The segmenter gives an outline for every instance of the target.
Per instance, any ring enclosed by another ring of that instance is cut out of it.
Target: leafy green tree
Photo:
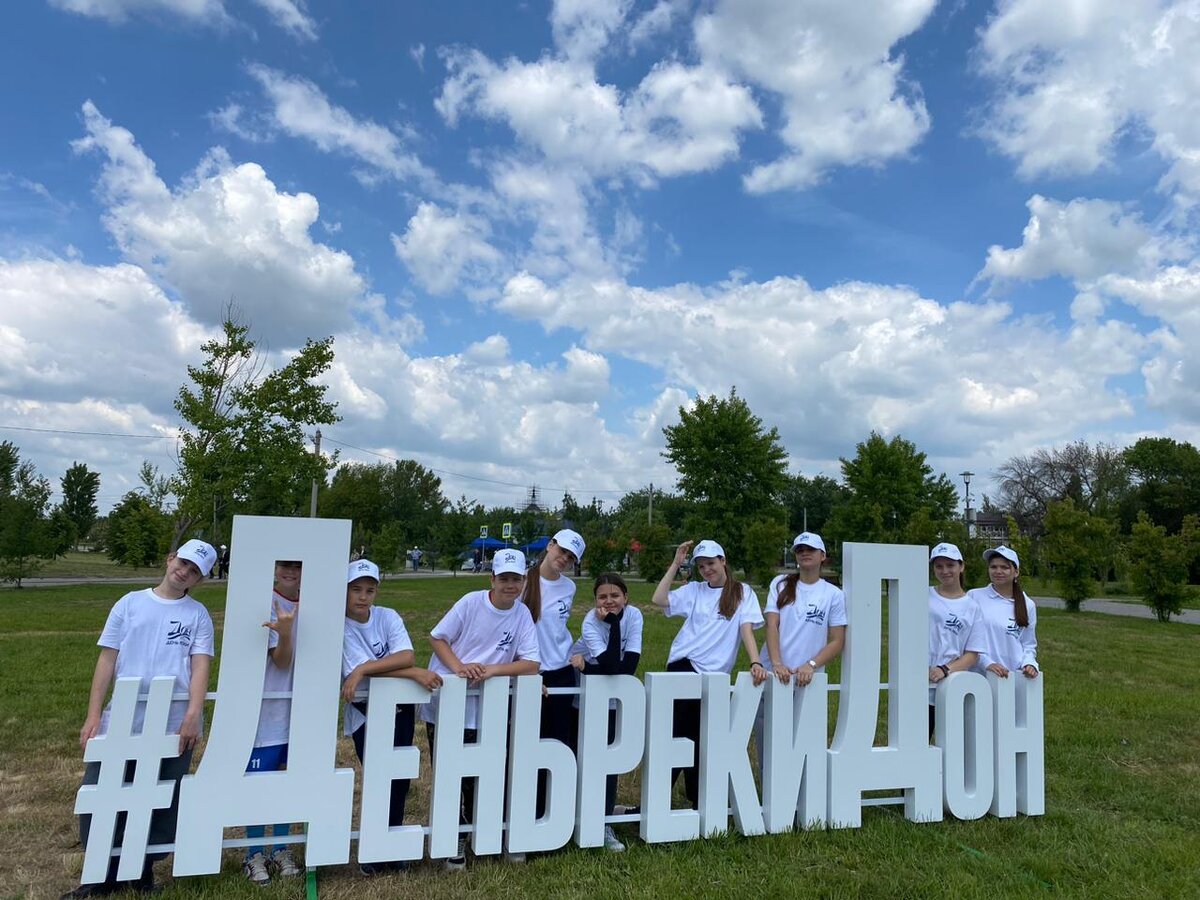
[[[374,542],[387,528],[397,549],[402,543],[424,545],[430,543],[447,505],[438,476],[415,461],[406,459],[390,463],[371,464],[351,463],[337,468],[329,487],[321,494],[320,509],[324,517],[351,519],[355,523],[356,538],[372,545],[373,552],[378,552]]]
[[[1189,443],[1166,438],[1143,438],[1124,451],[1124,458],[1134,479],[1133,501],[1135,508],[1146,515],[1151,522],[1163,526],[1168,533],[1178,533],[1182,528],[1184,518],[1200,508],[1200,451]]]
[[[470,543],[479,536],[479,527],[486,523],[486,512],[482,505],[461,495],[458,500],[452,503],[448,503],[435,531],[433,547],[435,561],[445,567],[457,571],[459,567],[460,553],[470,552]]]
[[[1094,594],[1096,586],[1095,573],[1107,565],[1110,548],[1115,541],[1116,525],[1113,521],[1094,516],[1075,506],[1074,500],[1068,499],[1050,504],[1044,520],[1045,534],[1043,541],[1043,551],[1067,608],[1072,611],[1078,611],[1083,601]]]
[[[828,522],[826,539],[832,538],[839,544],[845,541],[893,543],[902,540],[913,519],[924,508],[919,521],[932,521],[941,527],[953,518],[957,500],[957,491],[945,474],[935,475],[924,454],[913,443],[898,435],[889,441],[873,431],[865,442],[858,443],[853,459],[841,458],[843,480],[850,497],[834,509]]]
[[[632,528],[632,537],[641,547],[634,557],[635,566],[639,576],[647,581],[658,581],[669,566],[677,543],[672,543],[672,534],[667,525],[657,522],[650,524],[642,520]]]
[[[698,518],[709,523],[711,530],[703,536],[719,539],[735,564],[741,559],[743,523],[755,518],[772,515],[781,508],[780,498],[787,483],[786,454],[776,428],[765,429],[763,423],[733,388],[727,398],[712,396],[698,399],[692,407],[679,407],[680,423],[664,428],[667,448],[662,455],[673,463],[678,473],[678,487],[684,497],[696,504]]]
[[[1084,441],[1078,441],[1060,448],[1040,449],[1028,455],[1012,457],[997,469],[1000,505],[1018,520],[1024,530],[1037,534],[1044,530],[1044,521],[1051,504],[1071,499],[1077,510],[1105,518],[1117,518],[1129,490],[1130,472],[1124,452],[1111,445],[1100,443],[1093,446]]]
[[[60,557],[77,545],[79,536],[77,525],[61,504],[54,507],[46,521],[46,534],[49,552],[52,557]]]
[[[1153,523],[1143,510],[1134,525],[1129,543],[1129,566],[1132,585],[1135,591],[1142,595],[1144,603],[1153,611],[1160,622],[1168,622],[1171,615],[1180,614],[1188,589],[1188,569],[1200,551],[1200,520],[1194,515],[1186,517],[1179,534],[1169,535],[1164,527]]]
[[[589,523],[581,533],[587,546],[582,566],[591,577],[606,571],[622,572],[626,570],[625,559],[629,552],[630,538],[628,534],[605,519],[598,519]]]
[[[38,474],[32,462],[20,462],[18,448],[7,442],[0,446],[0,580],[12,582],[20,589],[24,579],[35,575],[43,566],[42,560],[55,555],[48,529],[46,512],[51,490],[49,481]]]
[[[790,547],[790,537],[788,527],[778,519],[758,518],[748,523],[743,532],[743,567],[748,580],[765,590],[778,572],[783,559]]]
[[[810,478],[798,474],[789,477],[783,492],[783,502],[787,512],[789,529],[795,534],[805,530],[823,534],[827,523],[835,508],[849,499],[851,494],[847,488],[833,478],[820,474]]]
[[[222,336],[201,345],[205,358],[201,365],[188,367],[189,382],[180,389],[174,405],[185,424],[180,434],[179,469],[171,487],[179,502],[176,538],[197,523],[212,518],[214,531],[235,512],[269,515],[294,515],[307,511],[312,480],[323,481],[334,461],[309,451],[303,428],[337,422],[336,405],[324,399],[327,387],[317,381],[333,361],[332,338],[307,342],[282,367],[268,371],[246,326],[234,320],[230,313],[222,324]]]
[[[172,540],[171,522],[165,513],[153,503],[146,493],[131,490],[108,514],[106,550],[108,557],[120,564],[137,568],[158,565],[165,558]]]
[[[89,470],[85,464],[74,462],[62,477],[60,482],[63,499],[61,505],[63,512],[74,524],[76,537],[73,546],[77,546],[78,540],[87,536],[95,522],[98,514],[96,499],[100,484],[100,474]]]

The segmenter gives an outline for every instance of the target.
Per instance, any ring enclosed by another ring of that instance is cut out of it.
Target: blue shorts
[[[253,748],[246,772],[267,772],[285,769],[287,765],[289,744],[274,745]]]

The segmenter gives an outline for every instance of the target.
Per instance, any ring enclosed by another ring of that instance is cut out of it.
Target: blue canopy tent
[[[519,548],[527,555],[531,552],[541,552],[546,549],[550,540],[549,536],[541,536]]]
[[[508,545],[503,541],[490,537],[486,538],[477,538],[472,541],[470,545],[473,548],[482,548],[486,550],[492,550],[505,549]]]

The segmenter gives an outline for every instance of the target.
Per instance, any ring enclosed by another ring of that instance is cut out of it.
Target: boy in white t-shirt
[[[342,666],[342,695],[346,703],[344,714],[344,733],[351,737],[359,760],[365,763],[367,701],[357,696],[358,688],[364,679],[383,676],[409,678],[432,690],[441,685],[441,677],[436,673],[414,667],[413,646],[400,615],[392,609],[375,605],[380,579],[378,567],[370,560],[360,559],[349,564]],[[397,705],[394,722],[393,747],[411,746],[415,728],[415,710],[412,704]],[[389,827],[402,826],[409,779],[396,779],[391,782],[389,814]],[[379,863],[361,863],[359,869],[365,876],[406,870],[408,865],[404,860]]]
[[[103,704],[116,677],[140,677],[142,694],[148,691],[152,678],[167,675],[175,677],[174,694],[186,693],[189,699],[172,701],[166,732],[180,734],[180,756],[162,759],[158,778],[175,784],[170,808],[155,810],[150,821],[149,844],[173,842],[177,820],[180,780],[190,767],[192,753],[203,727],[203,709],[214,646],[213,622],[206,608],[187,593],[208,575],[218,556],[214,547],[201,540],[189,540],[168,557],[164,577],[156,587],[127,593],[112,607],[98,642],[101,649],[92,680],[87,715],[80,733],[81,749],[92,738],[107,732],[110,709]],[[115,879],[120,857],[112,856],[104,882],[83,885],[63,895],[63,899],[105,896],[127,888],[146,894],[155,891],[152,863],[166,854],[148,854],[139,880],[121,883]],[[102,764],[95,762],[86,765],[83,785],[97,784]],[[90,815],[80,815],[80,840],[86,849],[90,828]],[[119,813],[113,846],[122,845],[126,813]],[[140,733],[145,713],[145,701],[138,702],[133,729]],[[125,780],[133,778],[134,762],[126,763]]]
[[[525,586],[525,555],[516,549],[498,550],[493,559],[491,590],[470,592],[457,601],[429,634],[433,653],[429,669],[445,677],[453,675],[467,679],[473,687],[490,677],[538,674],[540,662],[536,629],[529,609],[518,601]],[[469,778],[462,782],[460,824],[471,824],[474,807],[475,781]],[[477,738],[478,697],[467,697],[464,739],[473,743]],[[426,723],[430,748],[434,745],[438,708],[436,696],[431,703],[421,708],[421,717]],[[445,860],[447,870],[465,869],[465,840],[460,836],[457,854]],[[523,860],[519,854],[509,854],[508,859],[515,862]]]
[[[276,561],[275,566],[270,620],[262,624],[270,630],[263,685],[263,692],[290,692],[293,687],[293,666],[302,566],[301,561]],[[264,698],[261,703],[258,728],[247,772],[271,772],[287,768],[291,705],[290,699]],[[286,845],[276,847],[259,845],[247,848],[243,863],[243,872],[251,882],[262,886],[270,881],[270,867],[281,877],[299,876],[300,870]],[[246,827],[246,838],[263,838],[267,832],[264,825]],[[282,823],[273,826],[273,834],[287,836],[290,832],[290,824]]]

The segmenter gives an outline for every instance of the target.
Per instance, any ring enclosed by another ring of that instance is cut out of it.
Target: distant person
[[[1030,678],[1036,678],[1040,671],[1036,656],[1036,610],[1031,598],[1027,597],[1019,584],[1019,555],[1009,547],[1002,545],[984,552],[983,556],[988,565],[989,586],[969,591],[969,596],[979,604],[978,636],[982,643],[975,670],[985,674],[990,671],[1005,679],[1015,670]]]
[[[230,563],[230,552],[226,544],[221,544],[218,559],[218,579],[226,579],[228,575]]]
[[[473,552],[473,565],[472,569],[473,573],[479,573],[482,571],[483,563],[483,553],[482,549],[478,548]]]
[[[168,556],[164,576],[157,586],[127,593],[112,607],[98,642],[101,649],[92,679],[86,718],[80,732],[80,746],[85,750],[89,740],[108,732],[110,708],[102,706],[115,678],[139,677],[142,693],[148,692],[154,676],[174,676],[174,694],[187,694],[188,700],[172,700],[166,732],[179,734],[180,755],[163,759],[159,766],[159,781],[174,783],[171,806],[153,811],[150,821],[149,844],[173,843],[178,815],[179,782],[189,769],[193,750],[203,730],[203,711],[214,647],[214,627],[206,607],[188,594],[210,573],[217,559],[217,551],[205,541],[189,540]],[[152,863],[167,854],[148,854],[140,878],[131,882],[117,882],[118,856],[111,857],[104,882],[81,885],[62,896],[62,900],[106,896],[128,887],[143,894],[155,891]],[[101,763],[93,762],[86,764],[83,785],[97,785]],[[91,815],[79,816],[80,840],[86,849],[90,831]],[[141,732],[147,704],[143,699],[137,706],[132,729]],[[120,814],[114,836],[114,847],[122,845],[125,815]],[[133,778],[134,762],[125,765],[125,780]]]
[[[977,624],[980,613],[979,603],[965,591],[964,564],[961,552],[955,544],[942,542],[933,548],[930,556],[934,577],[937,583],[929,588],[929,732],[932,737],[935,725],[936,685],[953,672],[970,670],[974,667],[984,646]]]

